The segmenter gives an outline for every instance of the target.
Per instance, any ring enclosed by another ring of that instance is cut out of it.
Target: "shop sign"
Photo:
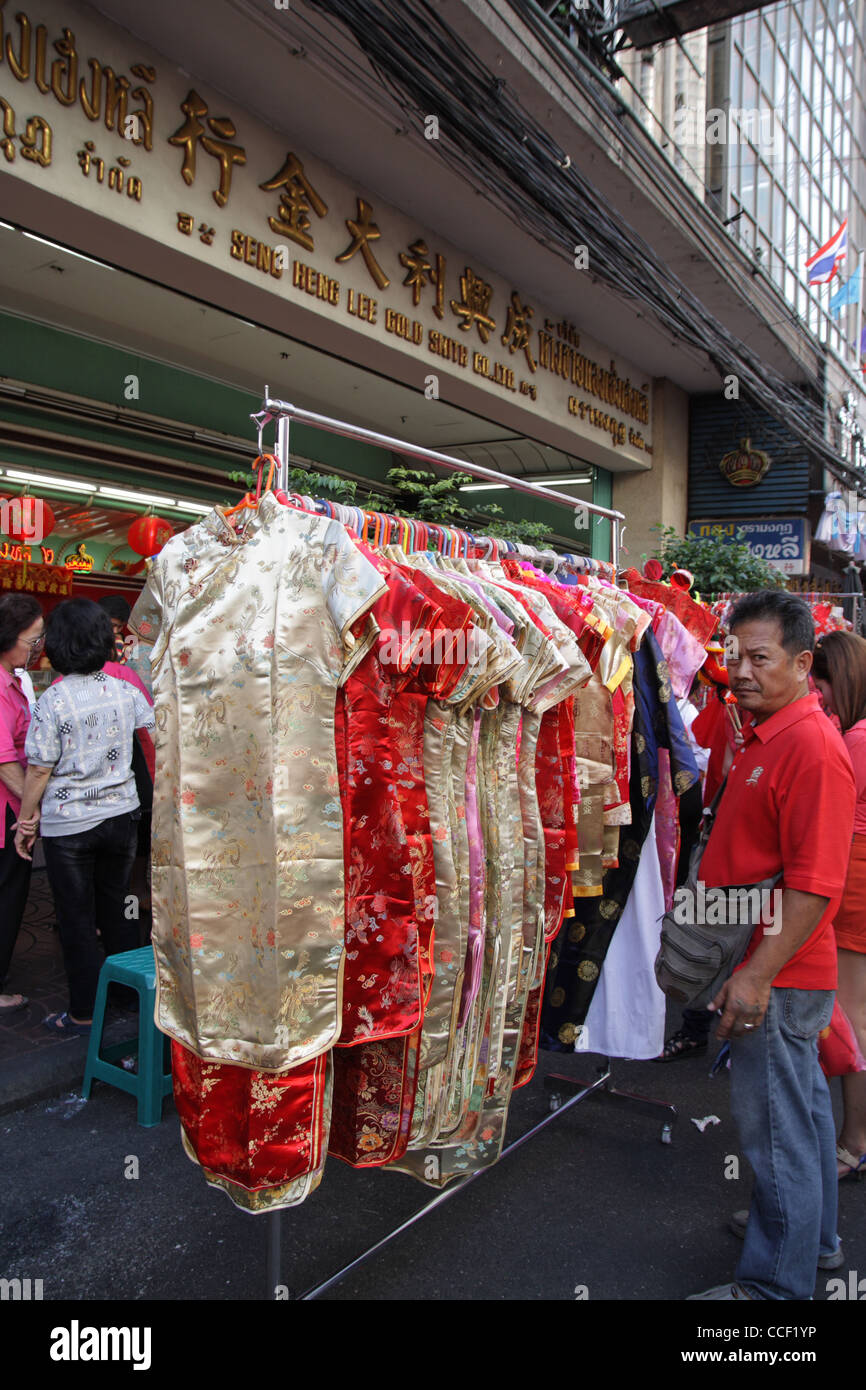
[[[16,177],[280,298],[409,356],[417,368],[417,388],[436,400],[441,375],[464,379],[572,432],[574,451],[593,462],[610,462],[611,453],[645,468],[652,452],[650,385],[644,372],[580,333],[574,325],[529,298],[525,292],[322,163],[296,144],[290,130],[277,134],[215,91],[70,0],[33,0],[13,12],[0,0],[0,107],[2,126],[0,173]]]
[[[743,487],[750,487],[758,484],[770,469],[770,459],[766,453],[752,447],[750,439],[741,439],[738,448],[726,453],[720,461],[719,467],[722,474],[732,486]]]
[[[25,565],[32,563],[32,547],[15,542],[3,541],[0,545],[0,561],[9,562]],[[53,566],[54,560],[54,550],[49,547],[40,546],[39,549],[43,563]]]
[[[93,570],[94,564],[94,557],[88,554],[85,548],[85,543],[82,542],[77,546],[75,551],[65,557],[64,562],[64,566],[69,570],[80,572],[89,572]]]
[[[720,536],[731,543],[739,541],[746,544],[751,552],[785,574],[793,576],[809,574],[810,565],[810,545],[808,520],[802,518],[774,518],[766,520],[696,520],[689,523],[687,533],[689,537],[702,538]]]
[[[34,594],[68,595],[74,578],[73,572],[67,570],[63,567],[37,564],[31,565],[7,560],[0,555],[0,591],[25,591]]]

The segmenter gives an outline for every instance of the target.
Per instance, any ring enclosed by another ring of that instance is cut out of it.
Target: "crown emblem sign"
[[[760,482],[770,468],[770,459],[766,453],[752,447],[750,439],[746,438],[740,441],[739,448],[728,453],[720,460],[719,469],[733,486],[752,486]]]

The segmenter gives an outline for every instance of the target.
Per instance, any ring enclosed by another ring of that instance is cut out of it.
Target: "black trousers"
[[[81,833],[43,838],[48,875],[53,894],[70,995],[68,1012],[78,1019],[91,1019],[103,956],[138,948],[138,916],[126,917],[126,896],[137,844],[138,812],[112,817]]]
[[[5,842],[0,852],[0,992],[5,992],[3,988],[8,973],[27,900],[32,866],[31,862],[23,859],[15,852],[12,827],[18,819],[8,804],[6,808]]]

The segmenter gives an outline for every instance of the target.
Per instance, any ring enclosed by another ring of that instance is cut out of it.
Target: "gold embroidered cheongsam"
[[[384,590],[383,580],[335,520],[291,510],[266,493],[256,509],[242,511],[238,535],[218,508],[203,521],[172,539],[151,565],[148,583],[133,612],[132,627],[152,648],[157,768],[153,809],[152,884],[158,1027],[206,1061],[227,1062],[265,1071],[283,1071],[329,1050],[340,1032],[344,942],[344,878],[342,822],[335,755],[334,716],[337,689],[367,649],[375,633],[370,623],[359,637],[359,621]]]

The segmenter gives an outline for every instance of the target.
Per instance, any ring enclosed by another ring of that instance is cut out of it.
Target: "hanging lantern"
[[[156,555],[174,534],[173,528],[170,522],[157,516],[145,515],[137,519],[130,527],[127,537],[128,544],[135,553],[147,558]]]
[[[56,522],[55,515],[51,507],[44,499],[27,495],[20,497],[6,498],[0,499],[0,529],[16,543],[28,545],[40,545],[54,529]]]
[[[672,572],[670,579],[670,583],[672,587],[688,592],[692,587],[694,583],[694,577],[692,573],[686,569],[682,568],[678,568]]]

